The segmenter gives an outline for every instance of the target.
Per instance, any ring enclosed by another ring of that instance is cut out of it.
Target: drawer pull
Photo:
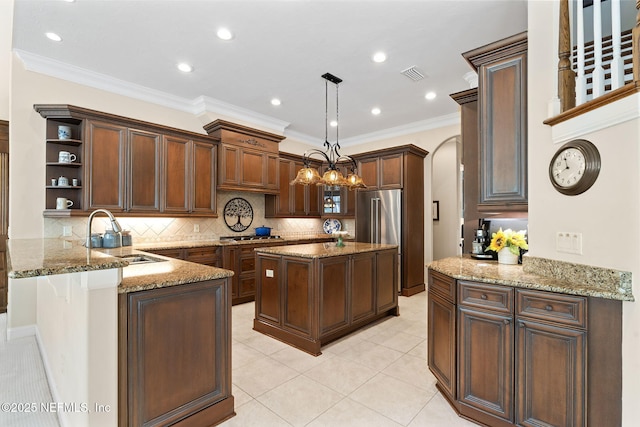
[[[545,310],[550,311],[554,310],[552,309],[554,308],[550,305],[546,305],[545,308]]]
[[[487,298],[488,298],[486,294],[482,294],[481,297],[482,300],[487,300]]]

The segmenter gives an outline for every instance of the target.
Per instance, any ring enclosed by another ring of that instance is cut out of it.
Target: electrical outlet
[[[575,254],[582,255],[582,233],[568,232],[557,232],[556,239],[556,248],[558,252],[570,253]]]
[[[201,231],[200,230],[199,224],[194,224],[193,227],[193,232],[197,233]]]
[[[72,236],[72,226],[63,226],[62,235],[62,236],[66,237],[67,236]]]
[[[274,276],[274,270],[268,269],[265,270],[266,276],[268,278],[273,278]]]

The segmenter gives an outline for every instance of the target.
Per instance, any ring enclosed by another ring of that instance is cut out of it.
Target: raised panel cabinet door
[[[318,259],[319,277],[318,283],[320,290],[319,324],[321,337],[327,334],[349,325],[349,286],[350,280],[349,273],[349,257],[345,256]]]
[[[267,321],[276,325],[280,325],[281,321],[281,285],[280,281],[281,277],[281,270],[280,266],[281,262],[280,257],[269,257],[262,254],[257,261],[257,265],[258,277],[256,281],[256,297],[255,308],[256,318]],[[273,272],[273,274],[267,275],[267,271]]]
[[[578,330],[522,320],[517,320],[516,401],[516,424],[527,427],[550,426],[584,427],[587,423],[584,416],[586,393],[585,367],[586,361],[586,332]]]
[[[222,260],[223,268],[234,272],[234,275],[230,278],[232,286],[232,301],[239,297],[239,289],[238,280],[240,273],[240,250],[237,246],[235,247],[230,247],[228,246],[223,248],[223,258]]]
[[[398,189],[403,187],[403,153],[393,154],[394,155],[382,156],[380,159],[380,189]]]
[[[240,182],[240,148],[232,145],[224,144],[219,144],[220,156],[218,171],[218,185],[222,187],[227,186],[237,186]]]
[[[428,366],[451,402],[456,399],[456,305],[429,291],[428,295],[427,326],[427,332],[428,342],[427,346],[428,358]]]
[[[481,77],[480,94],[480,204],[527,204],[527,161],[526,106],[526,52],[523,53],[482,66],[479,72]]]
[[[398,255],[397,251],[390,251],[377,252],[376,285],[376,296],[377,314],[381,313],[397,306],[398,300]]]
[[[466,404],[503,419],[511,422],[513,418],[513,350],[514,344],[513,319],[511,315],[502,315],[458,306],[458,400]]]
[[[307,208],[306,200],[310,185],[301,185],[297,184],[292,187],[290,194],[292,198],[293,216],[300,217],[306,216]],[[304,167],[304,163],[300,162],[293,162],[293,168],[296,174],[300,169]]]
[[[303,261],[294,258],[282,257],[282,264],[283,283],[281,287],[284,294],[281,296],[283,305],[282,312],[282,326],[286,331],[307,337],[311,337],[313,333],[313,323],[312,319],[313,313],[312,301],[314,300],[313,289],[313,280],[312,261]]]
[[[321,198],[324,186],[312,185],[308,185],[306,189],[307,197],[306,208],[306,212],[305,212],[307,216],[321,216]]]
[[[127,357],[128,425],[145,426],[171,425],[201,411],[207,411],[213,404],[231,396],[231,351],[230,308],[228,304],[227,283],[225,279],[137,292],[127,293]]]
[[[117,212],[125,211],[125,156],[127,128],[96,121],[89,121],[87,127],[88,134],[85,146],[85,157],[87,165],[85,179],[87,190],[87,199],[85,205],[90,210],[101,208]]]
[[[379,189],[379,166],[380,162],[378,157],[374,157],[372,158],[362,159],[358,161],[358,172],[363,181],[369,190]]]
[[[351,318],[351,322],[355,322],[375,315],[376,311],[375,297],[376,293],[376,253],[364,253],[355,255],[351,258]]]
[[[192,203],[191,212],[216,214],[216,183],[215,179],[216,157],[216,146],[210,143],[204,142],[194,141],[193,146]]]
[[[241,180],[240,184],[243,186],[254,187],[265,187],[267,168],[267,155],[264,153],[247,149],[242,149],[240,153],[241,163]]]
[[[264,183],[266,188],[278,190],[280,186],[279,163],[279,158],[277,154],[266,154],[266,174]],[[283,184],[289,185],[289,181],[287,181]]]
[[[189,212],[191,203],[190,195],[191,173],[191,153],[192,141],[188,139],[171,136],[164,136],[164,159],[162,185],[163,190],[162,207],[162,212],[178,212],[180,213]]]
[[[289,184],[295,177],[297,170],[294,170],[294,162],[286,159],[280,159],[279,172],[280,178],[279,180],[281,184],[277,198],[277,210],[276,215],[286,216],[290,215],[293,210],[292,203],[292,194],[298,185],[292,186]]]
[[[160,158],[162,151],[161,138],[159,134],[129,128],[128,135],[127,187],[128,193],[128,211],[155,212],[160,211]]]

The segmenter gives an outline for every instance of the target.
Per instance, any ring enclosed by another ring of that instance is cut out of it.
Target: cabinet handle
[[[552,309],[554,308],[550,305],[546,305],[545,308],[545,310],[550,311],[554,310]]]
[[[518,324],[520,328],[524,328],[525,326],[524,322],[518,322]]]
[[[504,319],[503,321],[505,325],[509,325],[510,323],[510,319]]]
[[[486,300],[488,299],[486,298],[488,298],[486,294],[482,294],[481,297],[481,299]]]

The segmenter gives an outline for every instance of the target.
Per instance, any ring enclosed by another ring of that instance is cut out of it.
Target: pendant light
[[[333,144],[328,141],[328,129],[329,125],[328,114],[328,87],[329,83],[334,84],[336,89],[336,120],[338,120],[339,109],[338,88],[341,79],[329,73],[325,73],[322,77],[325,81],[325,139],[324,143],[325,151],[315,149],[306,151],[303,158],[304,167],[299,170],[296,177],[290,184],[313,185],[311,184],[348,187],[350,189],[367,188],[363,181],[357,174],[357,164],[353,157],[339,154],[340,147],[338,136],[338,124],[336,127],[336,140]],[[314,155],[319,155],[328,165],[326,170],[321,177],[317,169],[310,167],[310,158]],[[346,179],[339,169],[343,165],[348,167],[350,171]]]

